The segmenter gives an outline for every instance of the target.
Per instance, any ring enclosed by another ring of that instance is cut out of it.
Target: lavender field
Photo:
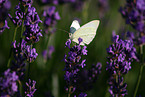
[[[0,97],[73,97],[145,97],[145,75],[144,77],[145,72],[144,68],[145,64],[145,51],[144,47],[145,43],[145,0],[0,0]]]

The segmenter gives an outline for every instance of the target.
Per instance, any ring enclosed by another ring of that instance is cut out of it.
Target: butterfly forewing
[[[93,21],[92,21],[84,25],[76,31],[75,32],[72,36],[73,41],[77,43],[78,43],[78,39],[79,37],[83,39],[83,43],[80,45],[88,44],[93,40],[96,34],[96,30],[97,30],[99,24],[99,20],[95,20]]]

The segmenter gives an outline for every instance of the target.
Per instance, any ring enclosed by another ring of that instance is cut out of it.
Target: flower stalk
[[[142,60],[144,60],[143,53],[143,45],[141,45],[140,48],[140,60],[141,58],[140,63],[140,67],[141,65],[140,70],[137,83],[135,90],[134,95],[133,97],[136,97],[137,92],[139,87],[142,76],[143,69],[144,65],[144,61]]]

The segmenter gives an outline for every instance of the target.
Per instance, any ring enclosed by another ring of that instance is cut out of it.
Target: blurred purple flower
[[[0,34],[2,34],[2,33],[6,28],[9,29],[7,22],[7,20],[5,20],[5,25],[2,27],[0,27]]]
[[[9,13],[8,15],[10,19],[14,24],[14,25],[19,26],[23,25],[22,24],[22,20],[24,19],[24,15],[27,14],[22,11],[24,10],[21,10],[20,6],[20,2],[18,5],[17,4],[15,8],[17,11],[15,13],[16,16],[13,18]]]
[[[78,96],[79,97],[87,97],[87,94],[85,93],[80,93]],[[76,95],[73,97],[77,97]]]
[[[18,87],[16,82],[18,79],[18,75],[17,77],[16,72],[12,72],[11,74],[10,69],[7,69],[4,73],[4,77],[0,77],[0,93],[1,97],[11,96],[15,96],[13,95],[18,91]]]
[[[31,7],[31,6],[33,2],[33,0],[19,0],[22,4],[24,6]]]
[[[44,4],[53,4],[57,5],[58,4],[58,0],[42,0],[40,1]]]
[[[60,17],[58,12],[55,12],[56,8],[55,6],[52,6],[50,7],[45,10],[44,9],[43,16],[45,17],[44,24],[45,29],[44,30],[46,34],[53,33],[55,32],[55,26],[57,22],[55,21],[60,20]]]
[[[82,70],[77,73],[78,76],[76,77],[78,78],[75,84],[76,84],[76,91],[77,93],[84,92],[88,91],[92,89],[94,85],[93,85],[96,81],[98,79],[98,75],[101,73],[102,65],[99,61],[96,65],[94,64],[92,64],[92,66],[89,70],[85,69]]]
[[[25,94],[25,95],[29,97],[33,97],[35,92],[37,89],[35,89],[36,80],[35,82],[34,80],[31,82],[30,78],[28,84],[26,81]]]
[[[42,0],[40,1],[44,4],[54,4],[55,5],[68,3],[73,3],[77,0]]]
[[[54,46],[50,46],[49,45],[48,50],[44,50],[42,53],[42,55],[44,59],[45,60],[50,59],[52,55],[52,54],[55,50]]]
[[[72,6],[75,10],[79,11],[82,11],[85,0],[76,0],[73,4],[72,2]]]
[[[99,13],[99,17],[102,18],[103,18],[105,14],[109,9],[109,1],[107,0],[98,0]]]
[[[136,35],[137,35],[134,40],[135,44],[140,45],[144,45],[144,39],[143,39],[145,35],[145,14],[144,16],[145,8],[145,1],[143,0],[135,0],[137,1],[130,0],[126,0],[126,2],[125,6],[120,8],[120,10],[119,10],[123,17],[124,19],[125,17],[126,23],[126,24],[130,24],[136,31],[137,29],[137,34],[133,34]]]
[[[2,34],[2,33],[6,28],[9,29],[6,18],[7,18],[8,14],[8,10],[10,9],[11,5],[10,1],[8,0],[1,0],[0,3],[0,34]]]

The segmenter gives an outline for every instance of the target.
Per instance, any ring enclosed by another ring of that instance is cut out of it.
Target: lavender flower
[[[127,93],[126,86],[127,88],[127,84],[125,83],[123,83],[123,79],[122,75],[128,73],[128,72],[131,68],[131,63],[133,60],[134,59],[138,60],[136,56],[136,50],[133,46],[133,42],[129,40],[125,40],[119,39],[119,35],[114,35],[113,38],[113,43],[115,44],[110,45],[108,49],[107,47],[107,53],[111,56],[107,57],[108,59],[106,70],[109,71],[110,75],[109,81],[108,82],[110,86],[110,87],[109,91],[112,97],[115,97],[115,95],[124,97]]]
[[[64,69],[65,71],[64,79],[66,80],[66,85],[67,83],[66,88],[66,90],[70,93],[72,94],[76,89],[76,83],[78,79],[78,72],[79,72],[81,68],[85,68],[83,67],[87,65],[84,63],[86,60],[87,59],[82,60],[82,62],[80,62],[82,54],[83,55],[87,55],[87,52],[86,47],[85,45],[82,49],[80,45],[80,44],[82,41],[83,40],[79,38],[78,41],[79,41],[79,45],[76,45],[72,47],[70,47],[71,41],[72,40],[68,40],[66,43],[66,47],[70,48],[69,49],[68,55],[65,55],[65,60],[64,58],[65,64],[66,64]]]
[[[99,13],[99,17],[102,18],[103,18],[105,14],[103,14],[107,12],[109,8],[109,4],[108,0],[98,0]]]
[[[22,40],[22,42],[17,44],[16,45],[16,41],[13,42],[12,47],[13,45],[12,49],[14,56],[15,60],[12,61],[11,71],[12,69],[12,71],[16,71],[17,75],[18,75],[20,80],[22,80],[24,76],[24,74],[25,68],[24,70],[25,65],[26,65],[24,61],[26,60],[26,55],[25,53],[26,49],[25,51],[26,45],[26,41]]]
[[[53,4],[57,5],[58,4],[58,0],[42,0],[40,1],[44,4]]]
[[[10,69],[7,69],[4,73],[4,77],[0,77],[0,93],[1,97],[11,96],[15,96],[13,95],[18,91],[18,87],[16,83],[17,79],[18,81],[18,75],[17,77],[16,72],[10,72]]]
[[[15,40],[12,45],[13,46],[12,49],[14,56],[15,61],[14,59],[12,62],[11,70],[14,71],[16,71],[17,75],[18,75],[20,80],[23,80],[24,76],[25,66],[26,65],[25,61],[27,60],[29,62],[33,62],[36,58],[38,55],[36,52],[36,49],[34,48],[32,48],[32,50],[30,45],[26,45],[27,42],[26,41],[22,39],[23,40],[19,43],[17,45]]]
[[[22,40],[22,42],[17,44],[16,46],[16,40],[13,44],[13,50],[15,59],[20,59],[16,57],[19,55],[19,54],[24,57],[25,57],[25,59],[29,62],[31,62],[35,60],[38,55],[36,52],[36,49],[31,47],[33,45],[26,45],[27,42],[24,40]]]
[[[39,22],[42,22],[39,17],[37,13],[35,8],[33,7],[30,8],[29,6],[28,10],[28,14],[27,12],[28,16],[27,14],[25,22],[26,29],[24,33],[23,34],[25,37],[25,39],[27,42],[34,43],[39,41],[39,36],[42,36],[40,28],[38,25]]]
[[[3,6],[6,1],[7,0],[1,0],[0,3],[0,8]]]
[[[137,0],[135,1],[131,0],[127,0],[126,3],[126,5],[125,6],[120,8],[120,11],[123,17],[124,19],[125,17],[126,23],[126,24],[130,24],[136,31],[137,29],[137,34],[134,35],[138,35],[137,36],[135,40],[135,43],[137,43],[137,45],[144,45],[145,41],[144,42],[145,32],[145,18],[144,13],[145,9],[144,4],[145,6],[145,1],[143,0]]]
[[[123,77],[119,76],[118,77],[116,82],[116,75],[115,78],[113,77],[110,78],[108,82],[108,83],[110,87],[109,91],[112,97],[115,97],[117,95],[119,97],[124,97],[127,93],[127,89],[126,91],[127,84],[125,83],[123,83]]]
[[[78,11],[81,11],[83,7],[84,3],[85,0],[76,0],[72,5],[73,8]]]
[[[83,97],[87,97],[87,94],[85,93],[80,93],[78,97]],[[76,95],[73,97],[77,97]]]
[[[7,22],[7,20],[5,20],[5,25],[2,27],[0,27],[0,34],[2,34],[2,33],[6,28],[9,29]]]
[[[22,4],[22,5],[27,7],[31,7],[31,6],[33,2],[33,0],[19,0]]]
[[[21,10],[20,6],[20,2],[18,5],[17,4],[15,8],[17,11],[15,13],[16,16],[13,18],[9,13],[8,15],[10,19],[13,23],[13,24],[17,26],[21,26],[22,24],[22,20],[23,20],[26,13],[23,12],[23,10]]]
[[[31,62],[35,60],[38,55],[36,52],[36,49],[34,48],[32,48],[32,50],[30,45],[27,45],[25,49],[26,49],[26,53],[27,61],[31,63]]]
[[[108,70],[111,74],[115,74],[120,73],[125,74],[131,69],[131,65],[130,67],[132,61],[134,60],[132,59],[136,59],[137,60],[136,54],[136,50],[133,46],[133,45],[132,41],[128,40],[122,41],[124,40],[119,39],[119,35],[117,35],[113,37],[113,40],[114,44],[110,45],[108,49],[107,47],[107,53],[111,56],[109,57],[108,58],[109,62],[107,62],[107,66],[106,70]]]
[[[68,3],[73,3],[77,0],[42,0],[40,1],[44,4],[55,4],[55,5]]]
[[[55,50],[53,46],[49,46],[48,48],[48,52],[47,50],[44,50],[42,53],[44,60],[50,59],[52,55],[52,54]]]
[[[85,93],[80,93],[78,97],[87,97],[87,94]]]
[[[75,0],[58,0],[60,4],[67,3],[73,3],[77,1]]]
[[[55,21],[60,20],[60,17],[58,12],[55,12],[56,7],[54,6],[52,6],[48,8],[49,9],[44,10],[43,15],[45,17],[44,24],[45,30],[44,30],[46,34],[55,32],[55,26],[57,22]]]
[[[76,91],[77,93],[84,92],[85,92],[92,89],[93,88],[93,84],[95,83],[97,79],[99,74],[101,73],[102,65],[99,61],[96,65],[94,64],[92,64],[92,66],[89,70],[85,69],[84,69],[79,72],[78,73],[78,78],[76,84],[75,82],[76,86]]]
[[[9,8],[10,10],[11,4],[8,0],[1,0],[0,3],[0,35],[6,28],[9,29],[6,18],[7,18],[8,12]]]
[[[28,84],[26,81],[25,94],[25,95],[29,97],[33,97],[34,94],[37,89],[35,89],[36,80],[35,82],[34,80],[31,82],[30,78]]]

